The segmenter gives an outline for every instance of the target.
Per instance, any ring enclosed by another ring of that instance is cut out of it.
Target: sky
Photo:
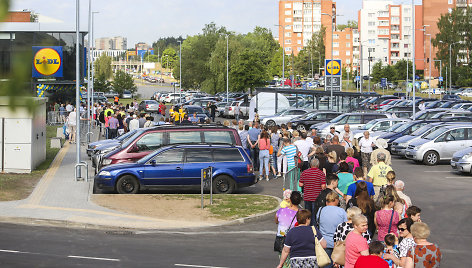
[[[246,33],[251,31],[257,26],[265,27],[271,29],[275,36],[279,35],[275,24],[278,24],[278,0],[140,0],[92,0],[92,10],[100,13],[94,15],[95,38],[121,36],[128,38],[128,47],[133,47],[136,42],[145,42],[150,44],[162,37],[194,35],[200,33],[205,24],[215,22],[217,26],[225,26],[228,30],[240,33]],[[75,29],[76,0],[11,0],[10,10],[22,10],[27,9],[39,13],[40,19],[43,23],[49,22],[62,23]],[[362,6],[362,0],[337,0],[337,13],[343,15],[337,19],[339,25],[350,20],[357,20],[357,12]],[[80,7],[81,29],[87,30],[88,20],[89,0],[80,0]],[[395,0],[396,3],[412,3],[409,1]]]

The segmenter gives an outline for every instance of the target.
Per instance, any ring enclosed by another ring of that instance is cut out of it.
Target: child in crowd
[[[399,258],[398,239],[395,235],[390,233],[386,235],[384,240],[386,248],[385,246],[385,248],[384,253],[388,253],[393,255],[397,258]],[[396,267],[392,260],[386,259],[385,259],[390,267]]]
[[[421,209],[419,207],[415,206],[410,206],[406,211],[406,215],[407,217],[412,219],[415,222],[421,222]]]
[[[283,200],[280,204],[280,207],[283,208],[289,207],[291,203],[290,199],[292,191],[293,190],[288,189],[283,192]]]
[[[395,202],[394,206],[394,210],[400,215],[400,220],[404,218],[405,216],[405,205],[400,202]]]

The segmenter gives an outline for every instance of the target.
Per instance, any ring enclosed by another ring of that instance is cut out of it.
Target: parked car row
[[[217,193],[231,193],[242,187],[250,186],[256,182],[251,159],[242,146],[239,134],[235,129],[217,125],[198,125],[184,126],[162,125],[151,128],[139,129],[125,134],[112,140],[101,141],[89,144],[87,151],[92,160],[92,165],[95,169],[95,187],[104,190],[115,191],[119,193],[134,194],[142,190],[163,187],[200,187],[201,169],[213,167],[213,191]]]

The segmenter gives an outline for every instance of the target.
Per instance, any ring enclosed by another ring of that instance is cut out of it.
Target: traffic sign
[[[332,77],[333,85],[332,83],[333,91],[340,91],[341,89],[341,77],[337,76],[332,76],[334,77],[327,76],[326,79],[326,84],[325,88],[326,90],[330,90],[331,88],[331,79]]]
[[[381,87],[385,88],[387,85],[387,78],[381,78]]]
[[[334,75],[339,76],[342,74],[341,69],[341,60],[333,60],[325,59],[325,65],[326,75]]]
[[[443,77],[440,77],[438,78],[439,82],[443,82]]]

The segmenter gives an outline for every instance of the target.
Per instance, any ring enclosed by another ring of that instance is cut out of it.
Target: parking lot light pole
[[[79,13],[80,5],[80,0],[76,0],[76,60],[75,64],[76,70],[76,103],[75,107],[76,111],[76,132],[75,136],[76,146],[76,165],[79,165],[81,161],[80,158],[80,102],[80,98],[79,94],[80,88],[80,28],[79,30],[80,22],[80,11]],[[76,179],[81,176],[81,170],[76,167]]]
[[[283,51],[282,55],[283,59],[282,66],[282,77],[283,75],[282,83],[282,87],[284,87],[285,83],[285,40],[284,42],[285,34],[285,27],[288,26],[292,26],[290,25],[278,25],[278,24],[274,26],[276,26],[281,27],[283,32],[282,37],[282,43]]]
[[[425,34],[425,36],[429,36],[430,40],[429,45],[430,43],[429,60],[429,82],[428,80],[429,87],[428,94],[428,98],[430,98],[431,90],[431,83],[432,76],[431,67],[432,69],[431,61],[432,63],[431,54],[431,49],[432,51],[431,43],[432,45],[431,40],[432,37],[431,34]]]
[[[226,81],[227,79],[226,86],[226,101],[229,102],[229,35],[226,35],[226,70]]]
[[[179,104],[181,104],[182,85],[182,71],[181,73],[182,65],[182,41],[180,40],[178,40],[179,44],[179,50],[180,48],[179,57],[179,91]]]
[[[416,110],[415,100],[416,98],[416,89],[415,84],[416,76],[415,57],[415,32],[416,32],[414,24],[415,22],[415,5],[414,0],[411,1],[412,11],[412,25],[413,23],[412,32],[412,42],[413,46],[412,55],[412,67],[413,77],[412,82],[413,88],[412,86],[413,96],[413,106],[412,104],[413,112],[413,118],[415,118]]]
[[[332,109],[334,108],[333,101],[333,63],[334,53],[333,54],[334,47],[334,27],[333,14],[323,13],[320,15],[326,15],[330,17],[331,19],[331,29],[332,27],[331,34],[331,68],[330,75],[331,79],[330,88],[330,102],[328,103],[332,104],[328,106],[328,109]],[[326,65],[326,69],[328,69],[327,67]]]

